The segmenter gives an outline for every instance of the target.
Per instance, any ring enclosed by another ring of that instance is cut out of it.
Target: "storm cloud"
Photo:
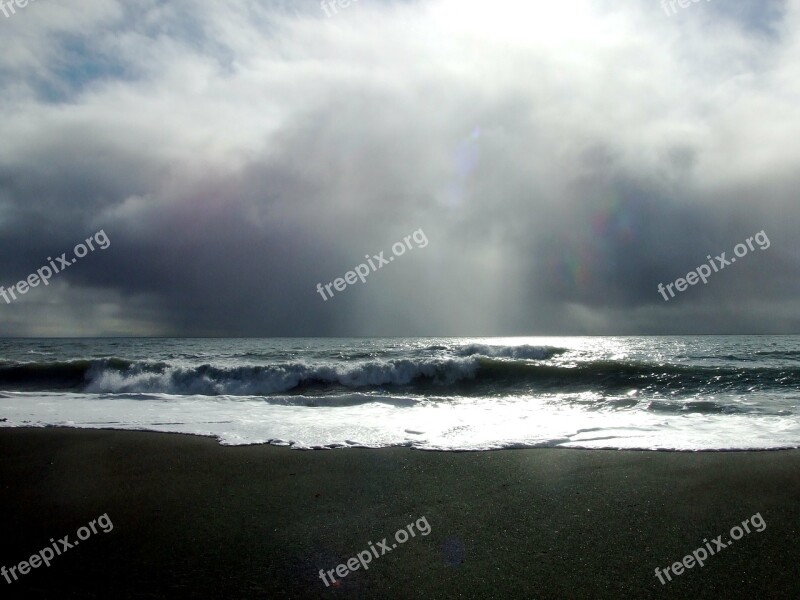
[[[39,0],[0,22],[0,284],[9,287],[102,228],[113,243],[10,304],[0,301],[0,335],[183,335],[204,336],[643,334],[672,333],[800,333],[798,310],[800,150],[800,6],[775,0],[696,2],[669,15],[657,0],[569,0],[537,3],[436,0],[417,2],[359,0],[329,16],[318,2]],[[430,242],[325,302],[315,290],[421,227]],[[656,290],[764,229],[772,244],[666,302]]]

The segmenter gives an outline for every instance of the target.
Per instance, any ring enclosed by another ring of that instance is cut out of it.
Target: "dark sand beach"
[[[465,453],[422,452],[407,449],[302,451],[266,446],[221,447],[213,439],[169,434],[48,428],[0,430],[0,509],[3,520],[1,565],[12,567],[67,533],[74,542],[78,528],[106,513],[115,526],[111,532],[97,534],[10,584],[0,579],[3,597],[48,598],[796,598],[800,593],[800,451],[701,453],[636,452],[542,449]],[[753,532],[663,586],[654,575],[655,567],[667,567],[718,535],[728,539],[730,528],[759,512],[768,526],[763,532]],[[345,561],[423,516],[430,523],[430,535],[418,535],[327,588],[317,574]]]

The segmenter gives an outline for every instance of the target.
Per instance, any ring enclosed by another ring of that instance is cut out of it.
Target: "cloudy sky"
[[[101,229],[112,241],[9,304],[0,299],[0,336],[143,335],[491,335],[712,333],[800,333],[797,293],[800,288],[800,3],[795,0],[702,0],[671,12],[656,0],[562,0],[547,2],[444,0],[415,1],[355,0],[348,7],[324,8],[315,0],[38,0],[0,21],[0,285],[12,286]],[[358,265],[421,228],[429,241],[325,302],[316,290]],[[763,230],[771,242],[666,302],[657,290],[707,261]]]

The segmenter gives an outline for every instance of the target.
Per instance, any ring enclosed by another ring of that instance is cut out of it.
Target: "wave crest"
[[[278,362],[264,365],[226,366],[208,364],[190,365],[112,358],[41,363],[0,363],[0,389],[24,391],[82,391],[90,393],[159,393],[185,395],[265,396],[284,393],[301,394],[338,393],[349,390],[380,390],[384,388],[404,388],[407,393],[427,393],[436,388],[438,394],[493,395],[497,393],[540,393],[592,391],[602,394],[624,393],[636,389],[656,394],[709,394],[724,392],[795,388],[800,386],[800,368],[790,366],[753,368],[697,366],[609,360],[598,360],[561,364],[535,362],[564,351],[558,348],[526,346],[510,347],[473,345],[454,350],[463,356],[418,357],[328,362]]]
[[[478,363],[471,359],[441,359],[372,361],[353,365],[311,365],[301,362],[260,366],[220,367],[206,364],[196,367],[179,367],[157,368],[144,364],[137,364],[124,369],[109,369],[102,365],[95,365],[88,371],[86,392],[107,393],[155,392],[175,394],[218,395],[266,395],[317,388],[372,388],[384,386],[404,386],[423,381],[439,384],[446,384],[475,376]]]
[[[508,358],[522,360],[545,360],[569,351],[567,349],[549,346],[517,345],[519,346],[497,346],[474,343],[458,348],[456,353],[460,356],[482,356],[496,358]]]

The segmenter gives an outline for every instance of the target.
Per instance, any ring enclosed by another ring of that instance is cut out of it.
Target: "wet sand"
[[[108,533],[99,532],[10,584],[0,577],[3,598],[602,598],[796,598],[800,593],[800,451],[688,453],[540,449],[466,453],[423,452],[400,448],[377,450],[354,449],[305,452],[267,446],[221,447],[212,439],[171,434],[49,428],[45,429],[0,429],[0,514],[3,520],[0,566],[13,567],[67,534],[75,542],[77,529],[106,513],[115,527]],[[662,586],[654,570],[671,565],[718,535],[728,541],[730,529],[758,512],[767,529],[749,534]],[[408,540],[326,588],[318,570],[331,570],[385,538],[391,546],[395,532],[425,516],[431,533]]]

